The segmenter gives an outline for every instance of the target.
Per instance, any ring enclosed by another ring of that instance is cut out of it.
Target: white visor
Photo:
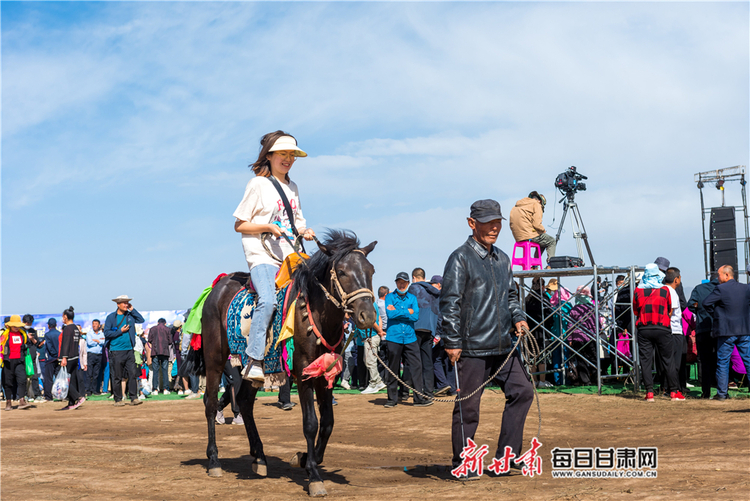
[[[270,148],[269,152],[280,151],[293,151],[295,156],[302,157],[306,157],[307,153],[300,149],[297,145],[296,141],[293,137],[289,136],[281,136],[275,141],[274,145]]]

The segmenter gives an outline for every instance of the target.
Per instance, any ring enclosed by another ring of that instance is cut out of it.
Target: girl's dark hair
[[[64,310],[62,314],[69,320],[73,320],[75,316],[74,308],[71,305],[68,309]]]
[[[283,136],[290,136],[296,140],[294,137],[281,130],[276,130],[278,131],[268,133],[263,136],[260,141],[261,147],[258,158],[254,163],[250,165],[253,171],[257,176],[270,177],[272,173],[271,172],[270,162],[267,158],[270,149],[275,143],[277,139]],[[290,180],[287,173],[286,180]]]

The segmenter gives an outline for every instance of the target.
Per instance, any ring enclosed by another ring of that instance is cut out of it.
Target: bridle
[[[326,298],[330,301],[337,307],[347,313],[354,313],[348,306],[357,299],[364,297],[370,297],[374,302],[374,295],[372,291],[366,288],[361,288],[349,293],[346,292],[341,285],[335,270],[336,263],[333,263],[330,270],[331,279],[331,283],[340,298],[338,301],[325,287],[325,286],[315,279],[316,283],[320,286]],[[365,256],[365,252],[360,249],[356,249],[351,252],[358,252]]]
[[[375,297],[372,291],[366,288],[361,288],[349,293],[346,292],[341,285],[335,270],[336,262],[331,265],[330,273],[332,286],[340,299],[336,299],[332,293],[321,283],[314,277],[313,278],[323,292],[327,300],[331,302],[338,308],[342,310],[346,313],[354,313],[349,307],[355,300],[364,297],[369,297],[373,302]],[[294,243],[285,233],[281,236],[291,245],[294,250],[302,259],[302,264],[307,258],[301,254],[298,247],[302,238],[302,234],[295,238]],[[264,232],[261,236],[261,242],[268,255],[280,263],[283,262],[271,252],[266,241],[273,234]],[[351,252],[358,252],[366,257],[366,253],[360,249],[355,249]],[[312,238],[320,245],[320,243],[316,236]]]

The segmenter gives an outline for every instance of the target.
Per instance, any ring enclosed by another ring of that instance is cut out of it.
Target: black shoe
[[[428,400],[419,402],[413,404],[414,407],[425,407],[430,406],[434,404],[434,401],[430,400]]]
[[[384,408],[391,408],[395,407],[397,403],[389,400],[384,404]]]
[[[494,471],[487,469],[486,473],[489,477],[494,478],[509,476],[515,471],[521,471],[523,467],[521,463],[517,463],[512,459],[510,463],[510,468],[508,472],[502,473],[495,473]]]
[[[467,475],[465,476],[457,477],[459,478],[453,477],[457,480],[462,482],[478,480],[480,479],[480,475],[477,473],[473,471],[469,471]]]
[[[451,387],[449,386],[445,386],[435,391],[435,396],[441,397],[446,395],[451,391]]]
[[[715,396],[711,398],[711,400],[720,401],[724,401],[729,399],[729,396],[725,396],[715,395]]]

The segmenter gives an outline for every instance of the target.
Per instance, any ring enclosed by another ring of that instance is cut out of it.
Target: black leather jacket
[[[470,236],[467,241],[452,253],[446,264],[443,276],[440,304],[442,338],[446,349],[462,349],[462,356],[480,357],[509,353],[513,343],[512,336],[515,330],[515,323],[525,320],[513,279],[509,257],[493,245],[491,254]]]

